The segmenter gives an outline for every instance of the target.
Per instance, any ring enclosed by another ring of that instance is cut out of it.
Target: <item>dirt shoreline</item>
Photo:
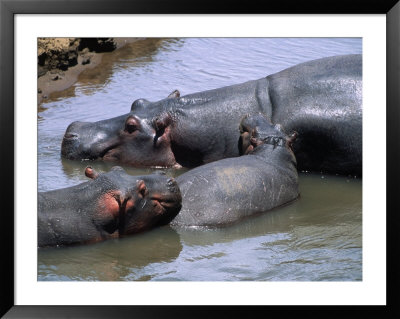
[[[38,38],[38,71],[37,102],[39,107],[42,102],[49,98],[52,93],[62,91],[72,86],[78,79],[79,74],[85,70],[93,68],[100,64],[104,53],[116,50],[130,43],[140,40],[142,38]]]

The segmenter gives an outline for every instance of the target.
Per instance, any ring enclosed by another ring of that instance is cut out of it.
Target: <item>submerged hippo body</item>
[[[362,158],[362,55],[348,55],[320,59],[300,64],[258,80],[188,95],[180,97],[178,92],[174,92],[167,98],[154,103],[140,98],[132,104],[131,112],[122,116],[93,123],[77,122],[71,123],[65,134],[62,145],[62,156],[71,159],[102,159],[137,166],[171,166],[178,165],[193,167],[228,157],[240,156],[237,145],[239,134],[238,128],[240,120],[245,114],[263,112],[275,123],[281,123],[288,131],[295,130],[300,136],[293,147],[295,152],[300,170],[322,171],[343,174],[361,174]]]
[[[72,187],[45,192],[38,192],[38,246],[40,247],[94,242],[136,233],[169,223],[179,211],[181,206],[181,197],[179,189],[175,181],[159,174],[144,176],[131,176],[125,173],[121,167],[115,167],[109,173],[98,174],[92,169],[88,167],[84,173],[93,180]]]
[[[273,126],[264,115],[259,115],[246,116],[242,121],[240,127],[241,134],[240,147],[246,155],[234,158],[223,159],[194,168],[176,178],[182,193],[182,208],[180,212],[170,224],[174,226],[222,226],[233,223],[245,217],[267,211],[295,200],[299,196],[298,185],[298,176],[295,156],[290,148],[295,136],[290,137],[286,136],[279,126]]]

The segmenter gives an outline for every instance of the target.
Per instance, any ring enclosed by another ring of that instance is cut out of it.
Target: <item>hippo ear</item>
[[[96,179],[99,175],[100,174],[91,167],[92,166],[87,166],[85,169],[85,175],[90,178],[92,179]]]
[[[165,142],[169,142],[170,138],[170,129],[168,129],[168,128],[172,122],[172,117],[167,113],[162,114],[153,120],[153,126],[155,130],[155,133],[153,142],[154,146],[158,147],[161,143]]]
[[[290,136],[286,138],[288,145],[291,147],[293,143],[297,138],[298,134],[295,130]]]
[[[156,132],[160,132],[164,131],[166,127],[167,127],[172,123],[172,119],[169,113],[164,113],[154,119],[153,121],[153,125],[156,131]]]
[[[131,111],[139,109],[144,108],[151,103],[148,100],[144,99],[138,99],[134,101],[131,106]]]
[[[174,90],[173,92],[169,94],[167,98],[176,98],[180,97],[180,93],[179,90]]]

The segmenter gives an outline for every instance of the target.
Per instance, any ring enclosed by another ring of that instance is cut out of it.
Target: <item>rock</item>
[[[89,51],[93,51],[98,53],[103,52],[109,52],[115,50],[117,47],[117,45],[113,38],[81,38],[79,48],[79,50],[83,50],[84,48],[88,48]]]
[[[38,77],[45,75],[47,71],[56,70],[66,70],[70,67],[78,64],[78,56],[81,55],[85,56],[88,52],[95,52],[97,53],[114,51],[117,47],[117,41],[113,38],[38,38]],[[90,56],[83,58],[82,65],[90,64]]]
[[[79,41],[73,38],[38,38],[38,76],[42,76],[48,71],[56,69],[67,70],[69,67],[77,64]]]
[[[82,65],[85,65],[90,63],[90,57],[84,57],[82,61]]]

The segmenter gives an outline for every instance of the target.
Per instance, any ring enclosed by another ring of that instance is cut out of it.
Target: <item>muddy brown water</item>
[[[38,281],[136,281],[239,281],[362,281],[362,180],[349,176],[336,176],[301,172],[299,178],[301,197],[292,204],[245,220],[225,228],[174,228],[166,226],[138,235],[90,245],[44,249],[38,249]],[[61,159],[60,150],[62,137],[69,123],[76,120],[95,121],[127,113],[136,98],[161,99],[177,88],[182,95],[256,79],[308,60],[340,54],[362,53],[362,40],[357,38],[187,38],[183,39],[146,39],[128,45],[117,51],[105,54],[100,65],[81,74],[78,82],[70,88],[54,95],[43,103],[38,115],[38,190],[43,191],[75,185],[87,180],[83,173],[88,162],[75,162]],[[134,175],[151,174],[155,169],[126,168],[127,172]],[[108,171],[112,165],[100,162],[89,162],[100,171]],[[171,169],[164,169],[169,176],[176,176],[184,172]]]

